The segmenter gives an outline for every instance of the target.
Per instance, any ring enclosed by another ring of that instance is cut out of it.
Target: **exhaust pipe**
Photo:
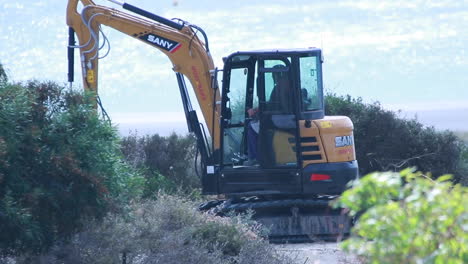
[[[68,34],[69,34],[68,39],[68,46],[67,50],[68,60],[68,82],[70,83],[74,82],[74,48],[73,48],[75,45],[75,32],[73,28],[71,27],[69,27]]]

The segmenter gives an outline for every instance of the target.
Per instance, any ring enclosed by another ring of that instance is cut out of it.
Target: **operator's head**
[[[276,85],[280,84],[282,82],[287,82],[288,80],[288,72],[286,71],[279,71],[277,72],[273,72],[272,75],[275,86]],[[281,64],[276,64],[278,65],[273,66],[274,69],[285,70],[286,67],[285,66]]]

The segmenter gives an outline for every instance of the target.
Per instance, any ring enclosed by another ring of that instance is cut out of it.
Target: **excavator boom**
[[[128,4],[122,4],[123,7],[144,17],[133,15],[111,8],[97,5],[91,0],[69,0],[67,8],[67,24],[78,35],[79,45],[74,47],[80,49],[80,54],[84,89],[98,93],[99,45],[99,35],[101,24],[110,27],[156,48],[165,54],[173,64],[173,70],[188,78],[193,88],[211,137],[213,141],[214,150],[219,149],[219,107],[220,95],[214,78],[215,68],[207,44],[207,39],[204,44],[198,37],[194,27],[198,32],[199,28],[186,22],[182,24],[162,18],[149,12]],[[79,2],[84,7],[78,12]],[[111,1],[120,5],[117,1]]]

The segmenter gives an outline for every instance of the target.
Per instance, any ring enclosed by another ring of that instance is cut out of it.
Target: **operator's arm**
[[[251,108],[247,110],[248,116],[251,118],[257,117],[256,116],[258,112],[258,108]]]
[[[98,65],[99,27],[104,24],[150,45],[156,48],[168,56],[173,65],[173,70],[186,76],[192,85],[210,133],[214,140],[215,149],[219,148],[219,112],[216,102],[220,100],[219,89],[212,89],[212,81],[210,72],[215,68],[210,54],[205,49],[204,43],[196,36],[194,31],[188,26],[180,25],[181,30],[103,6],[95,5],[92,0],[69,0],[67,10],[67,24],[74,29],[78,37],[79,43],[83,76],[83,82],[85,89],[94,91],[98,94]],[[84,6],[78,13],[77,6],[79,2]]]

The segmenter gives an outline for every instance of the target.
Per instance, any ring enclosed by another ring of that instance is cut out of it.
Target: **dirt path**
[[[348,254],[344,252],[339,248],[337,243],[305,243],[303,244],[296,244],[276,245],[277,251],[290,255],[294,259],[296,264],[333,264],[338,263],[355,264],[359,264],[361,263],[357,257]]]

